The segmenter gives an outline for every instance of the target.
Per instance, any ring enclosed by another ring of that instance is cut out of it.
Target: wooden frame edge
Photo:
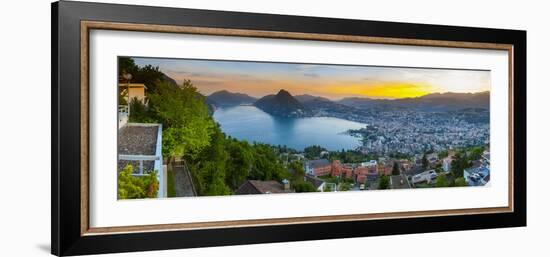
[[[513,62],[514,49],[512,44],[434,40],[362,36],[325,34],[274,31],[185,26],[109,22],[81,20],[80,25],[80,87],[81,91],[80,98],[80,134],[81,151],[80,155],[80,203],[81,207],[80,218],[80,236],[90,236],[107,234],[151,232],[182,230],[207,229],[302,224],[354,221],[360,221],[399,218],[410,218],[461,215],[504,213],[514,212],[514,182],[513,149],[514,145],[513,136],[513,93],[514,89],[513,78],[514,67]],[[508,206],[500,207],[439,210],[362,214],[282,218],[184,223],[90,228],[89,223],[89,111],[89,34],[91,29],[147,32],[226,36],[290,39],[341,42],[440,47],[503,50],[508,51],[509,75],[508,97],[509,125],[509,169]]]

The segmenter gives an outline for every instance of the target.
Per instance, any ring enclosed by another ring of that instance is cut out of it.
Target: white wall
[[[536,255],[545,255],[550,221],[550,207],[548,199],[550,192],[550,169],[546,166],[549,141],[549,132],[550,88],[547,80],[550,39],[547,25],[550,21],[545,1],[484,1],[474,0],[446,1],[434,0],[396,1],[392,0],[364,1],[341,0],[337,1],[301,0],[255,1],[251,0],[211,1],[202,0],[184,1],[169,0],[163,1],[138,0],[130,1],[105,1],[147,4],[153,2],[157,4],[195,8],[332,17],[425,23],[519,29],[528,29],[528,172],[528,228],[520,228],[347,239],[210,248],[154,252],[155,256],[293,256],[297,255],[336,256],[350,255],[359,256],[405,255],[410,256],[462,256],[469,254],[492,256],[503,254],[520,256],[530,252]],[[45,256],[49,254],[50,228],[50,0],[37,0],[33,1],[8,1],[0,11],[0,20],[2,35],[0,42],[1,87],[0,116],[0,155],[2,180],[0,184],[1,207],[0,216],[0,256]],[[151,256],[146,252],[122,254],[117,256]],[[420,245],[431,245],[430,250],[409,251]]]

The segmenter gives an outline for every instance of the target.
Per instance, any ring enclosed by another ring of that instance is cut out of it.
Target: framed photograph
[[[526,31],[324,18],[61,1],[52,3],[52,254],[73,255],[353,237],[526,226]]]

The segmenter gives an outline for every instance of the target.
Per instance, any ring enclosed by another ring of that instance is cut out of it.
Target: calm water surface
[[[350,129],[358,129],[366,126],[364,124],[337,118],[325,117],[299,118],[282,118],[272,116],[253,106],[236,106],[232,107],[220,108],[215,111],[213,117],[221,126],[222,131],[233,137],[251,142],[255,141],[275,145],[284,145],[299,150],[311,145],[320,145],[329,150],[354,149],[360,145],[359,139],[342,133]]]

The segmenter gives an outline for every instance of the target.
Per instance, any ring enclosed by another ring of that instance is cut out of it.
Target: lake
[[[228,135],[241,140],[246,140],[251,143],[254,141],[276,145],[284,145],[302,151],[305,147],[313,145],[319,145],[329,150],[354,149],[360,145],[359,139],[343,133],[350,129],[358,129],[366,126],[360,123],[337,118],[327,117],[295,118],[286,118],[276,117],[262,111],[254,106],[246,106],[227,107],[219,108],[214,112],[213,117],[221,126],[222,131]]]

